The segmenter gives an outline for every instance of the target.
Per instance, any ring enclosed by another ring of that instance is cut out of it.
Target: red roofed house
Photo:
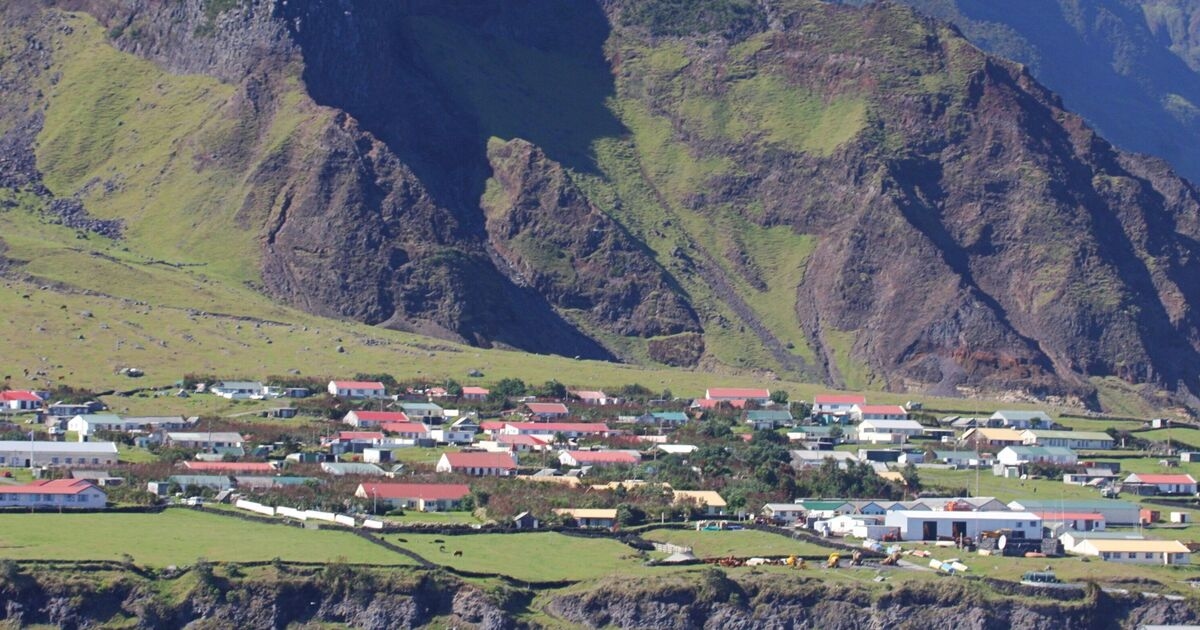
[[[480,433],[481,432],[493,438],[503,432],[508,425],[508,423],[501,421],[484,421],[479,424]]]
[[[557,433],[569,439],[592,436],[597,437],[605,437],[613,433],[606,424],[600,423],[524,422],[522,423],[506,423],[501,433],[511,435],[529,435],[554,437]]]
[[[405,423],[409,422],[409,418],[405,413],[401,412],[368,411],[364,410],[351,410],[343,419],[344,423],[355,427],[364,428],[377,428],[384,423]]]
[[[764,404],[770,401],[770,391],[767,389],[755,388],[711,388],[706,390],[705,399],[719,401],[752,401],[760,404]]]
[[[361,483],[355,493],[356,497],[370,500],[385,504],[393,509],[414,509],[425,512],[453,510],[458,508],[463,498],[470,494],[470,486],[463,484],[409,484],[387,483]]]
[[[620,404],[621,400],[619,398],[611,397],[602,391],[592,390],[573,390],[568,393],[579,399],[583,404],[601,406]]]
[[[530,414],[540,420],[545,421],[561,418],[565,418],[569,413],[568,407],[561,403],[545,403],[531,402],[525,404]]]
[[[1035,511],[1030,512],[1040,517],[1047,523],[1056,522],[1065,524],[1068,528],[1078,531],[1101,531],[1105,529],[1105,519],[1103,514],[1086,512],[1052,511]]]
[[[530,435],[521,435],[501,434],[496,437],[496,443],[501,446],[507,447],[507,449],[513,452],[517,452],[540,451],[549,449],[549,441]]]
[[[473,452],[459,452],[455,453],[443,453],[436,467],[436,471],[440,473],[455,473],[476,476],[509,476],[515,474],[517,467],[517,462],[512,455],[505,453]]]
[[[1136,485],[1153,486],[1157,489],[1157,494],[1183,494],[1194,495],[1197,491],[1197,481],[1190,474],[1144,474],[1134,473],[1125,478],[1124,484]]]
[[[20,411],[40,409],[44,401],[39,395],[32,391],[26,390],[12,390],[8,391],[0,392],[0,402],[9,409]]]
[[[384,431],[394,434],[397,438],[414,440],[427,438],[431,435],[428,427],[422,423],[408,422],[388,422],[380,425],[379,428]]]
[[[375,444],[384,439],[384,434],[379,431],[340,431],[337,437],[337,441],[346,442],[360,442],[368,444]]]
[[[860,422],[868,420],[908,420],[907,412],[902,406],[896,405],[876,405],[856,404],[851,407],[849,414],[854,422]]]
[[[462,387],[462,400],[481,401],[486,400],[491,391],[483,387],[471,386]]]
[[[245,473],[249,472],[262,473],[271,473],[276,471],[275,467],[272,463],[266,462],[235,462],[213,461],[185,461],[184,467],[192,471],[215,471]]]
[[[603,451],[563,451],[560,456],[560,463],[565,466],[579,467],[584,466],[633,465],[640,463],[641,457],[637,451],[611,450]]]
[[[68,509],[96,509],[105,507],[107,500],[106,493],[86,479],[57,479],[35,481],[25,485],[0,486],[0,507],[18,507]]]
[[[866,405],[866,397],[859,395],[844,395],[822,394],[814,397],[813,414],[824,414],[839,415],[848,414],[855,405]]]
[[[702,399],[698,399],[693,402],[693,407],[701,409],[712,409],[724,404],[740,410],[745,407],[747,401],[743,399],[730,400]]]
[[[339,397],[352,398],[382,398],[386,397],[386,390],[384,385],[379,382],[349,381],[331,381],[328,386],[328,392],[332,395]]]

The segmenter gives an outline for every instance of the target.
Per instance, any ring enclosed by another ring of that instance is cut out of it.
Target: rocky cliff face
[[[886,3],[859,9],[808,0],[749,1],[444,2],[60,0],[59,7],[86,11],[105,24],[111,44],[172,70],[214,76],[237,89],[222,113],[240,122],[236,135],[192,140],[206,148],[204,169],[242,174],[237,222],[256,237],[263,291],[309,311],[487,345],[582,356],[755,367],[844,386],[970,393],[980,389],[1099,402],[1093,379],[1107,376],[1190,394],[1200,391],[1200,322],[1196,321],[1200,195],[1159,161],[1123,154],[1097,135],[1019,67],[985,56],[950,28]],[[280,138],[279,125],[298,116],[306,122]]]

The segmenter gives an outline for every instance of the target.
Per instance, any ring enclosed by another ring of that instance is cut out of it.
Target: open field
[[[199,558],[215,561],[263,561],[278,558],[289,561],[329,562],[341,559],[346,562],[397,565],[411,564],[411,560],[348,533],[331,530],[312,530],[254,522],[184,509],[170,509],[158,514],[0,514],[0,557],[16,559],[93,560],[119,560],[128,553],[137,564],[156,566],[192,564]]]
[[[389,541],[416,552],[433,562],[465,570],[506,574],[519,580],[542,581],[591,579],[610,575],[626,575],[663,570],[643,566],[637,551],[612,539],[568,536],[560,533],[541,532],[525,534],[485,534],[450,536],[405,533],[386,537]],[[455,551],[461,551],[463,556],[453,557]],[[438,551],[444,545],[446,552]]]
[[[765,556],[807,555],[824,555],[832,552],[831,548],[795,540],[776,534],[753,530],[713,531],[678,530],[654,530],[644,534],[643,538],[657,542],[665,542],[694,548],[693,553],[699,558]]]

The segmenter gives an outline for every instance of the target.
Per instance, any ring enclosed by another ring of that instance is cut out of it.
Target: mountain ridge
[[[176,145],[192,151],[190,173],[179,175],[178,151],[161,158],[164,171],[153,186],[199,177],[235,210],[226,220],[243,234],[219,249],[221,261],[259,261],[245,282],[304,310],[457,340],[590,358],[758,368],[841,387],[969,395],[988,390],[1104,406],[1097,378],[1171,390],[1185,399],[1198,390],[1195,265],[1198,195],[1160,162],[1116,151],[1020,68],[981,54],[950,28],[891,5],[854,9],[810,1],[605,2],[571,7],[538,1],[442,6],[437,2],[373,3],[71,0],[56,6],[87,12],[104,23],[109,43],[175,72],[215,75],[229,94],[212,105],[230,125],[177,136]],[[40,132],[38,163],[58,197],[75,197],[98,218],[123,217],[135,244],[149,237],[145,215],[129,215],[120,190],[105,194],[84,186],[96,165],[56,158],[71,153],[71,136]],[[204,204],[185,199],[176,212],[205,218]],[[52,121],[70,95],[50,93]],[[682,7],[695,9],[695,23],[670,18]],[[107,171],[135,171],[110,156]]]

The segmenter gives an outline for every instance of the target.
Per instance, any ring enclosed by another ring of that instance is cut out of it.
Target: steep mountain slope
[[[1200,181],[1200,86],[1200,3],[1195,0],[1019,0],[1001,3],[984,0],[900,0],[929,15],[955,23],[971,41],[990,52],[1028,65],[1033,76],[1061,95],[1068,109],[1079,113],[1104,136],[1124,149],[1161,156],[1193,182]]]
[[[4,143],[37,147],[13,186],[71,202],[99,220],[119,220],[125,246],[178,263],[201,264],[215,278],[246,284],[307,311],[470,342],[592,357],[753,368],[845,386],[960,393],[984,390],[1103,403],[1100,379],[1172,389],[1186,397],[1200,390],[1200,327],[1197,321],[1200,197],[1160,162],[1119,153],[1019,67],[985,56],[951,29],[890,4],[857,9],[809,0],[664,0],[561,3],[553,0],[445,2],[65,0],[58,5],[86,16],[8,5],[3,8],[9,51],[24,50],[0,59],[0,74],[18,88],[0,112]],[[184,77],[163,83],[141,57]]]

